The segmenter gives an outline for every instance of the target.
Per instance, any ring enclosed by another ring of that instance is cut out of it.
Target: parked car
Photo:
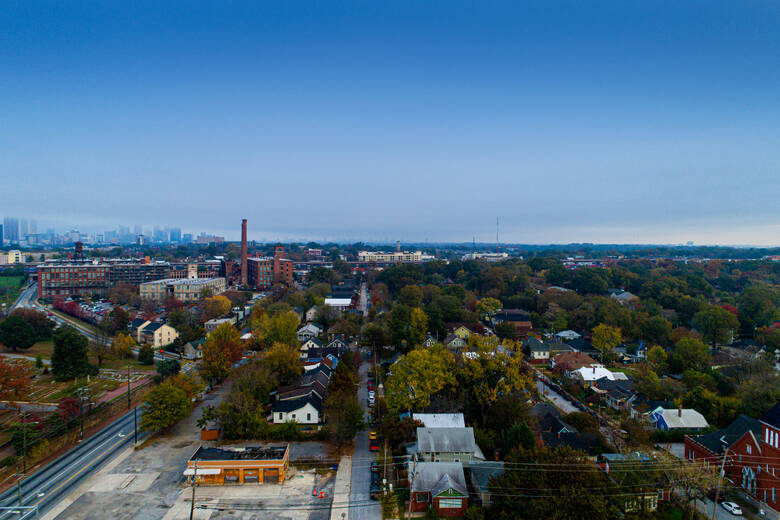
[[[378,440],[372,440],[370,441],[370,445],[369,447],[370,451],[379,451],[379,445]]]
[[[378,500],[378,497],[381,493],[381,488],[378,482],[376,483],[372,483],[370,487],[370,498],[373,499]]]
[[[374,431],[370,431],[369,434],[369,439],[372,440],[377,440],[378,437],[376,432]]]
[[[733,502],[722,502],[721,507],[728,511],[733,515],[737,516],[741,516],[743,513],[740,506]]]

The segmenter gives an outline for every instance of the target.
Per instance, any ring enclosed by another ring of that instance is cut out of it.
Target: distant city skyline
[[[153,224],[238,238],[241,218],[248,218],[250,240],[469,242],[494,240],[496,216],[501,220],[501,242],[540,244],[572,242],[753,245],[780,246],[780,30],[780,3],[770,1],[633,3],[610,1],[547,4],[518,1],[427,3],[220,2],[193,0],[184,8],[170,3],[21,3],[6,5],[0,21],[0,69],[4,70],[0,100],[0,170],[10,187],[0,191],[0,213],[39,220],[39,231],[55,224],[93,231]]]

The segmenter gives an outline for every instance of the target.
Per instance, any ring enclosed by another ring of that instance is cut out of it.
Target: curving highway
[[[33,509],[10,509],[0,510],[0,520],[24,518],[35,518],[37,513],[43,513],[56,504],[75,486],[131,444],[134,439],[134,419],[132,410],[96,434],[87,439],[32,475],[22,481],[21,487],[22,495],[22,506],[37,507],[38,512]],[[18,490],[16,485],[0,494],[0,506],[12,508],[19,505]],[[138,419],[140,424],[141,409],[138,409]]]

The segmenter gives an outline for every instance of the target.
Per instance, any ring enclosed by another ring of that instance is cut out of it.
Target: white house
[[[659,407],[647,414],[649,421],[659,430],[690,429],[703,429],[708,427],[709,425],[703,415],[694,409],[685,409],[681,408],[675,409],[664,409]]]
[[[613,372],[604,367],[603,365],[596,364],[589,366],[584,366],[571,372],[572,377],[584,383],[591,383],[603,378],[606,378],[611,381],[620,380],[628,380],[628,377],[624,373],[618,372]]]
[[[323,409],[321,400],[318,395],[313,393],[299,399],[285,400],[278,400],[273,404],[271,422],[275,424],[279,424],[289,422],[295,422],[299,424],[319,424]]]
[[[352,298],[326,298],[324,303],[328,306],[333,308],[339,311],[343,311],[351,307],[352,303]]]
[[[298,329],[297,334],[297,338],[299,342],[303,342],[311,338],[318,337],[322,333],[323,329],[317,324],[310,323]]]
[[[576,332],[572,330],[565,330],[555,334],[555,336],[565,341],[576,339],[582,336]]]

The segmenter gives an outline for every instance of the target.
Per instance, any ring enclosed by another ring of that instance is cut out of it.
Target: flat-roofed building
[[[161,302],[173,297],[182,302],[196,302],[203,298],[205,293],[209,291],[212,296],[220,294],[226,290],[226,282],[225,278],[199,278],[197,279],[166,279],[140,284],[139,289],[141,298]]]
[[[281,284],[292,285],[293,279],[294,261],[284,258],[284,248],[281,246],[275,246],[273,257],[256,257],[247,259],[247,282],[249,286],[260,290],[268,288],[275,284]]]
[[[241,484],[252,483],[283,483],[289,468],[289,444],[249,447],[238,449],[225,449],[200,447],[191,457],[187,463],[187,469],[183,472],[190,484],[194,477],[198,484],[205,485]],[[195,467],[197,461],[197,474]]]
[[[429,255],[425,255],[420,251],[411,252],[403,251],[386,252],[366,251],[360,251],[358,254],[358,261],[361,262],[385,264],[404,263],[420,263],[424,261],[434,259]]]
[[[109,276],[111,267],[105,264],[60,264],[56,265],[46,265],[38,267],[38,294],[41,299],[51,299],[102,295],[110,286]]]

